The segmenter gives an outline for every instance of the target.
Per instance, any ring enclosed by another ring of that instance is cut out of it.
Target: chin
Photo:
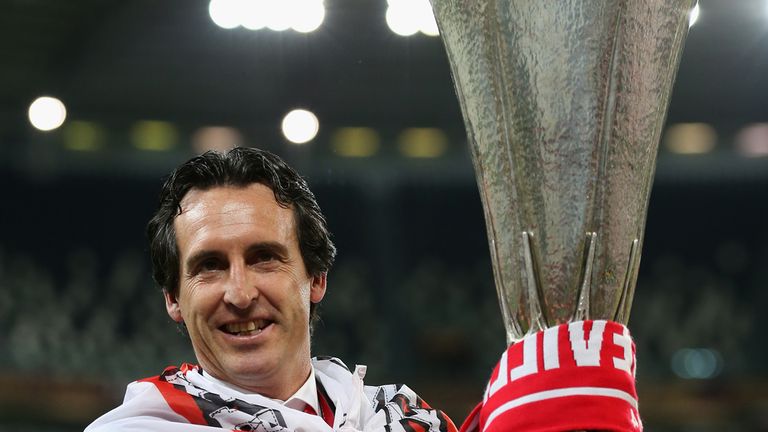
[[[228,376],[235,378],[241,381],[251,382],[255,380],[258,381],[265,379],[272,375],[275,375],[281,363],[277,358],[273,358],[257,355],[246,355],[223,362],[223,366],[227,369],[223,372]]]

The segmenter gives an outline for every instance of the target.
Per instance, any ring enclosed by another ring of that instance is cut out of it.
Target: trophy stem
[[[536,277],[538,273],[531,242],[533,235],[529,230],[522,233],[523,247],[523,252],[527,285],[528,311],[531,318],[528,334],[534,333],[548,327],[548,319],[544,314],[541,306],[542,298],[542,294],[540,284]],[[507,339],[508,345],[516,341],[507,331]]]
[[[639,239],[634,239],[630,251],[630,256],[626,274],[624,280],[624,284],[621,298],[614,317],[614,320],[618,322],[628,322],[632,301],[634,294],[635,281],[637,276],[637,272],[639,267],[640,253]]]
[[[576,306],[572,320],[586,320],[590,315],[590,302],[592,283],[592,276],[597,234],[592,232],[586,234],[587,244],[587,253],[585,259],[583,275],[581,287]]]

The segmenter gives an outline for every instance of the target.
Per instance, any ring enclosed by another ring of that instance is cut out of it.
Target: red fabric
[[[202,412],[192,396],[184,391],[180,391],[171,384],[162,379],[163,376],[176,373],[179,369],[173,366],[165,369],[162,375],[139,380],[142,382],[150,382],[154,384],[170,407],[173,411],[182,416],[192,424],[203,425],[207,425]],[[185,372],[197,366],[186,364],[181,365],[181,370]]]
[[[637,397],[634,384],[635,358],[635,347],[625,327],[617,323],[604,321],[583,321],[558,326],[529,336],[508,348],[491,376],[484,403],[473,411],[462,426],[462,432],[477,430],[485,432],[517,431],[532,432],[557,432],[569,430],[601,430],[623,432],[641,432],[642,428],[637,409]],[[474,421],[478,429],[471,429]]]
[[[164,371],[162,375],[143,379],[138,381],[145,382],[151,382],[156,386],[172,410],[186,418],[192,424],[207,425],[202,412],[192,396],[186,392],[180,391],[171,384],[161,378],[166,375],[172,375],[179,371],[186,373],[192,370],[197,370],[200,366],[185,363],[179,368],[173,366],[167,367]],[[326,393],[318,388],[318,399],[322,415],[318,414],[313,407],[309,405],[305,405],[303,412],[314,415],[319,415],[332,428],[336,416]]]
[[[475,432],[479,430],[479,420],[480,414],[483,404],[479,403],[470,413],[461,426],[458,432]]]
[[[317,415],[317,413],[313,407],[307,404],[305,404],[303,411],[304,412],[308,414],[315,415]]]
[[[332,408],[331,404],[327,395],[324,391],[325,390],[321,391],[319,383],[318,384],[318,399],[320,407],[321,412],[321,416],[328,425],[333,429],[335,416],[334,408]]]
[[[312,406],[308,405],[304,405],[304,413],[310,414],[322,417],[328,425],[328,426],[333,427],[333,422],[335,415],[332,408],[323,392],[318,389],[317,392],[317,400],[320,404],[320,410],[322,415],[318,414]]]

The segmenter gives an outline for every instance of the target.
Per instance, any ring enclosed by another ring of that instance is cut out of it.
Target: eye
[[[216,271],[225,269],[226,265],[221,259],[212,257],[204,260],[200,262],[197,268],[197,272],[199,273]]]
[[[282,257],[278,252],[271,248],[262,248],[251,251],[247,258],[248,265],[251,265],[263,267],[266,266],[271,268],[271,266],[281,261]]]
[[[256,263],[273,261],[273,260],[277,259],[277,256],[272,252],[267,250],[263,250],[256,253],[255,253],[253,258]]]

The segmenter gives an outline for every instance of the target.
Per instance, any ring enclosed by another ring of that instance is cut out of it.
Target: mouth
[[[233,323],[222,325],[219,329],[225,333],[236,336],[254,336],[259,334],[272,324],[272,321],[263,319],[252,320],[252,321]]]

